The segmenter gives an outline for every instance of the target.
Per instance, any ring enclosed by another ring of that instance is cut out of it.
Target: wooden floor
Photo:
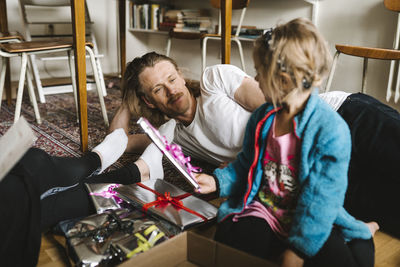
[[[71,266],[67,257],[63,246],[65,241],[62,237],[55,237],[49,234],[42,236],[42,245],[40,253],[38,265],[36,266],[43,267],[62,267]],[[376,251],[376,256],[375,267],[396,267],[400,266],[400,240],[392,237],[382,232],[378,232],[374,239]],[[206,236],[210,234],[207,232]]]

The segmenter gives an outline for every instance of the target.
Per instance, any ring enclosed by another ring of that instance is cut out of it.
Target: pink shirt
[[[233,220],[236,221],[241,217],[250,216],[260,217],[266,220],[270,226],[272,230],[282,236],[287,236],[290,229],[293,213],[296,207],[298,192],[298,169],[299,155],[301,142],[293,132],[280,136],[275,136],[275,118],[273,124],[268,134],[266,150],[265,151],[262,164],[264,172],[263,180],[256,199],[251,204],[246,207],[242,213],[234,216]]]

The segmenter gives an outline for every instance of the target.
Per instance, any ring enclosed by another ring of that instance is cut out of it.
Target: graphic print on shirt
[[[269,213],[277,219],[285,231],[289,231],[292,218],[297,201],[298,192],[297,167],[298,166],[296,157],[298,149],[299,142],[293,134],[289,134],[278,137],[273,137],[273,134],[269,134],[267,145],[264,155],[263,162],[263,172],[264,176],[261,188],[260,189],[258,195],[259,200],[267,209]]]

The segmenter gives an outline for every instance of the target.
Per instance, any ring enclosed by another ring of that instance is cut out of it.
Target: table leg
[[[232,9],[232,0],[221,0],[222,28],[222,40],[221,44],[222,60],[221,64],[230,64],[231,50],[231,31]]]
[[[0,0],[0,32],[5,35],[9,35],[8,24],[7,11],[6,0]],[[6,94],[7,104],[10,105],[12,100],[11,89],[10,68],[9,59],[7,58],[3,58],[3,60],[6,60],[6,72],[5,83],[4,85]],[[2,98],[2,96],[1,95],[0,98],[0,102]]]
[[[126,0],[119,0],[118,6],[119,22],[119,37],[120,57],[120,63],[121,77],[123,77],[125,71],[126,65]]]
[[[88,152],[88,130],[87,107],[86,73],[86,62],[85,39],[85,5],[83,0],[71,0],[71,15],[73,22],[73,41],[74,45],[75,67],[76,78],[78,95],[78,106],[79,114],[80,132],[81,148],[82,152]]]

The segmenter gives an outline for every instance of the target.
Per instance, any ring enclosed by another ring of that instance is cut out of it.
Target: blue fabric
[[[351,141],[349,128],[343,119],[318,97],[316,89],[311,95],[304,110],[295,117],[294,122],[295,133],[301,139],[301,156],[299,166],[299,178],[300,192],[288,240],[291,246],[310,257],[314,256],[321,248],[329,236],[333,225],[339,228],[345,240],[350,240],[355,238],[366,239],[371,238],[371,234],[367,226],[362,222],[349,215],[343,207],[344,198],[347,185],[347,176],[351,150]],[[238,155],[237,160],[233,162],[223,169],[216,169],[214,173],[219,183],[220,197],[229,197],[219,208],[218,221],[222,220],[233,213],[240,213],[246,205],[250,204],[258,192],[263,176],[262,159],[266,145],[267,135],[277,110],[270,104],[266,103],[257,109],[252,115],[247,125],[242,151]]]

